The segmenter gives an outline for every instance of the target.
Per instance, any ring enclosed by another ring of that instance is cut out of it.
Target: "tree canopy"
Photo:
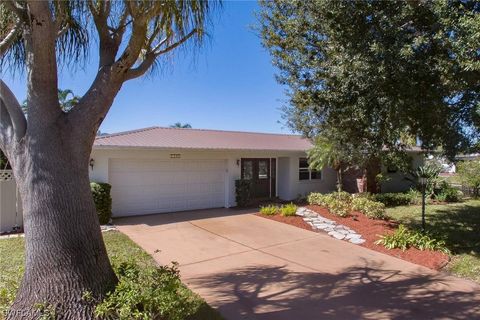
[[[289,101],[284,110],[288,125],[308,137],[324,136],[347,149],[373,156],[404,151],[407,147],[405,136],[418,138],[425,150],[440,148],[450,157],[475,143],[479,138],[480,119],[480,3],[476,1],[355,1],[320,0],[305,1],[278,0],[263,1],[260,16],[260,30],[264,46],[269,49],[278,72],[277,80],[287,86]]]
[[[191,124],[187,123],[183,124],[181,122],[177,122],[175,123],[171,125],[170,124],[170,128],[192,128]]]

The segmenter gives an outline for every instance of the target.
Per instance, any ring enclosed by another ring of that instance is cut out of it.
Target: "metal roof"
[[[151,127],[142,129],[111,134],[97,137],[94,144],[94,148],[144,148],[167,149],[200,149],[223,150],[260,150],[283,151],[305,151],[313,147],[309,140],[297,135],[262,133],[230,131],[199,129],[170,128],[158,127]]]

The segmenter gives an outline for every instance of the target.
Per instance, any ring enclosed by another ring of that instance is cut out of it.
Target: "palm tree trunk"
[[[115,286],[117,279],[112,269],[107,255],[89,185],[88,168],[89,152],[85,157],[85,152],[63,132],[55,136],[48,132],[44,136],[37,139],[27,139],[23,154],[16,155],[13,168],[23,203],[26,253],[25,273],[14,303],[7,315],[7,319],[37,319],[42,314],[41,309],[45,308],[50,312],[55,311],[55,319],[93,319],[94,302],[100,299]],[[95,300],[84,301],[83,297],[88,291]]]

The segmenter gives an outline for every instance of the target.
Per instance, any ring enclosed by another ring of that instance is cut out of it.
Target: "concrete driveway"
[[[116,219],[118,228],[146,250],[161,264],[178,261],[184,282],[193,290],[198,293],[212,306],[216,308],[229,320],[244,319],[306,320],[315,319],[480,319],[480,286],[472,282],[432,271],[423,267],[320,234],[255,216],[246,211],[220,209]]]

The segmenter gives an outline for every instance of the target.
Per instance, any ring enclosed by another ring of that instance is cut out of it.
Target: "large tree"
[[[27,77],[27,95],[28,117],[24,116],[20,105],[12,92],[4,81],[0,81],[0,149],[4,150],[11,164],[23,202],[26,249],[25,273],[14,303],[8,315],[8,319],[33,319],[38,317],[37,304],[54,308],[58,319],[92,319],[93,304],[114,287],[117,280],[107,256],[89,187],[88,164],[96,133],[123,84],[144,74],[163,56],[186,44],[200,44],[212,10],[212,2],[198,0],[179,1],[63,1],[25,1],[5,0],[0,3],[0,48],[2,72],[25,70]],[[58,76],[59,64],[63,63],[65,67],[78,65],[84,54],[90,51],[91,37],[97,39],[99,60],[97,73],[89,89],[72,108],[62,109],[58,98]],[[86,292],[92,294],[94,299],[81,299]]]
[[[289,102],[285,109],[286,121],[294,129],[311,138],[326,136],[333,143],[358,152],[377,161],[396,153],[403,153],[406,148],[405,137],[418,137],[424,149],[429,150],[440,147],[450,157],[478,141],[480,122],[480,3],[476,1],[400,1],[277,0],[263,2],[260,17],[260,30],[264,45],[269,49],[275,66],[279,69],[278,80],[288,88]]]

